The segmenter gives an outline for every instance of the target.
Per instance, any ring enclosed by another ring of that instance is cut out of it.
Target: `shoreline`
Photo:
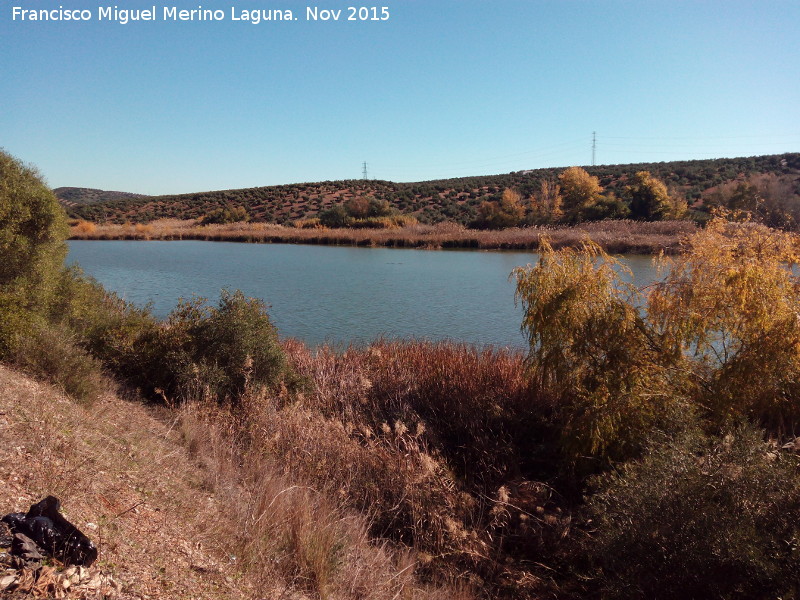
[[[415,225],[390,229],[330,229],[326,228],[304,229],[280,225],[260,223],[237,223],[225,225],[196,225],[194,221],[183,221],[171,219],[142,224],[96,224],[83,221],[71,226],[69,240],[179,241],[184,240],[250,243],[275,243],[422,249],[537,250],[542,237],[548,237],[555,248],[579,245],[587,236],[611,254],[635,254],[676,253],[681,240],[698,229],[692,221],[673,221],[651,222],[621,221],[593,222],[570,227],[533,227],[498,230],[471,230],[452,223],[442,223],[435,225]]]

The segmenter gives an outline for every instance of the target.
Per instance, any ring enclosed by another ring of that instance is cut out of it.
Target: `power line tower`
[[[367,162],[365,160],[363,163],[362,176],[363,174],[363,180],[368,180]]]
[[[596,146],[596,132],[593,132],[592,145],[592,166],[595,166]]]

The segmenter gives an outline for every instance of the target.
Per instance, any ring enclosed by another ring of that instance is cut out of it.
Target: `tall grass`
[[[418,575],[443,586],[462,581],[487,593],[509,597],[532,597],[552,587],[551,574],[545,569],[523,567],[526,558],[538,561],[563,551],[572,520],[564,502],[543,480],[556,470],[546,447],[550,447],[549,407],[539,404],[524,374],[522,355],[515,352],[444,343],[379,341],[369,346],[336,351],[326,346],[313,352],[291,339],[283,344],[295,371],[308,382],[305,393],[275,397],[248,395],[237,413],[239,433],[228,438],[243,440],[258,459],[255,473],[269,473],[266,463],[280,470],[281,481],[265,497],[270,498],[293,482],[286,499],[314,505],[314,509],[340,516],[355,511],[366,516],[362,539],[382,540],[380,546],[414,549]],[[273,485],[259,474],[258,485]],[[511,559],[513,552],[524,560]]]
[[[245,576],[259,594],[274,596],[300,590],[314,597],[352,599],[469,600],[474,597],[463,584],[423,585],[416,574],[417,559],[411,551],[370,536],[368,518],[352,508],[336,490],[302,478],[302,473],[268,452],[259,430],[275,412],[269,410],[253,412],[256,406],[268,406],[271,402],[264,395],[247,395],[244,401],[250,408],[244,416],[204,404],[186,404],[180,410],[182,432],[196,458],[204,463],[207,472],[213,473],[212,487],[226,504],[233,521],[241,525],[236,531],[215,532],[229,539],[229,547]],[[272,431],[284,434],[294,433],[285,415]]]
[[[538,249],[541,236],[547,236],[554,247],[575,246],[588,235],[608,252],[635,253],[676,252],[680,239],[696,231],[696,226],[690,221],[639,222],[633,221],[605,221],[570,227],[529,227],[489,231],[468,229],[460,225],[446,222],[435,225],[413,224],[396,227],[382,222],[380,227],[333,229],[321,227],[318,222],[308,220],[291,227],[261,223],[237,223],[222,225],[198,225],[193,221],[169,220],[152,221],[146,226],[103,224],[91,232],[77,224],[71,231],[71,239],[128,240],[187,240],[230,241],[260,243],[298,243],[332,245],[373,246],[440,249],[445,248],[459,248],[533,250]]]

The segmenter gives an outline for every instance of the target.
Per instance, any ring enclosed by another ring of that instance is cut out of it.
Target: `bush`
[[[203,398],[211,400],[237,402],[249,386],[276,388],[282,383],[292,383],[285,356],[278,341],[277,333],[266,312],[266,307],[260,300],[245,297],[239,290],[233,293],[223,289],[218,307],[208,307],[203,299],[181,303],[166,321],[140,339],[138,385],[153,397],[159,396],[180,400]]]
[[[390,229],[403,227],[417,224],[417,219],[409,215],[392,215],[394,216],[372,217],[361,219],[353,220],[348,223],[350,227],[356,229],[362,228],[381,229]]]
[[[588,501],[596,531],[589,543],[589,555],[599,570],[596,575],[605,598],[794,598],[800,578],[800,484],[797,458],[762,441],[762,433],[746,425],[723,437],[707,438],[696,430],[669,444],[654,446],[641,461],[628,464],[596,480],[599,490]]]
[[[73,334],[61,327],[39,326],[34,328],[25,336],[20,338],[14,349],[13,362],[25,371],[36,377],[44,379],[62,388],[65,393],[79,401],[90,402],[99,396],[108,386],[102,372],[100,363],[76,343]]]
[[[214,224],[227,224],[237,222],[245,222],[249,220],[249,215],[243,206],[236,206],[229,205],[216,209],[210,212],[201,219],[201,223],[205,225]]]
[[[4,152],[0,151],[0,257],[0,352],[0,356],[7,355],[18,336],[17,324],[23,325],[35,319],[35,315],[45,310],[53,295],[53,283],[59,272],[66,253],[65,240],[67,236],[66,217],[55,197],[37,172]]]
[[[47,317],[50,322],[77,333],[75,342],[104,364],[106,369],[125,380],[134,381],[141,378],[140,372],[146,362],[145,358],[150,348],[144,341],[151,338],[158,324],[147,309],[140,309],[104,289],[99,283],[83,274],[77,266],[62,270],[56,286],[56,298],[51,307]]]
[[[343,205],[338,204],[320,213],[319,218],[321,224],[327,227],[340,228],[345,227],[349,224],[350,220],[349,214]]]

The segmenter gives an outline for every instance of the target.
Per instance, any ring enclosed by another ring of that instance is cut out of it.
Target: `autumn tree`
[[[552,401],[560,414],[563,449],[570,461],[577,464],[586,457],[623,458],[636,454],[641,447],[643,436],[657,421],[664,422],[669,409],[677,400],[672,396],[668,370],[661,365],[658,349],[650,340],[642,315],[637,308],[641,303],[637,290],[623,279],[625,268],[588,239],[578,248],[553,249],[546,239],[540,247],[540,260],[536,265],[516,269],[513,273],[517,281],[516,298],[522,303],[524,311],[522,326],[531,346],[528,361],[531,375],[538,389]]]
[[[349,216],[355,219],[364,219],[369,215],[370,209],[370,203],[369,199],[363,196],[355,196],[345,201],[344,208]]]
[[[579,249],[554,250],[543,242],[538,265],[516,270],[517,296],[524,308],[523,328],[530,342],[529,369],[538,387],[559,409],[564,449],[574,461],[583,456],[617,459],[633,456],[656,425],[662,433],[681,421],[679,416],[696,410],[715,429],[737,421],[752,421],[781,436],[800,423],[800,282],[792,267],[800,257],[800,237],[752,223],[731,223],[718,218],[685,242],[681,255],[661,260],[665,278],[651,287],[645,299],[620,277],[621,265],[588,240]]]
[[[518,226],[523,222],[525,215],[525,207],[522,200],[522,196],[515,190],[507,188],[499,201],[485,201],[478,208],[478,217],[476,221],[479,227],[494,229],[500,229]]]
[[[538,224],[546,224],[559,221],[563,217],[561,189],[559,184],[552,180],[544,179],[540,182],[540,187],[539,192],[531,196],[530,200],[531,210],[531,222]]]
[[[650,221],[662,220],[671,216],[672,203],[665,184],[647,171],[639,171],[633,177],[631,181],[624,189],[623,195],[629,204],[632,218],[639,220]]]
[[[564,218],[572,222],[578,222],[582,220],[582,212],[598,201],[602,192],[602,188],[597,177],[591,175],[580,167],[570,167],[559,175],[559,179],[563,203]]]
[[[800,283],[792,268],[800,256],[800,242],[796,236],[753,223],[738,224],[715,219],[704,230],[687,239],[683,252],[677,258],[662,258],[662,266],[667,272],[666,278],[655,287],[649,298],[648,313],[652,328],[667,354],[674,357],[687,356],[692,360],[692,375],[698,400],[715,412],[718,417],[745,416],[779,428],[784,422],[794,423],[800,418]]]
[[[338,228],[345,227],[350,223],[351,219],[345,207],[341,204],[337,204],[321,212],[319,216],[320,222],[323,226]]]

